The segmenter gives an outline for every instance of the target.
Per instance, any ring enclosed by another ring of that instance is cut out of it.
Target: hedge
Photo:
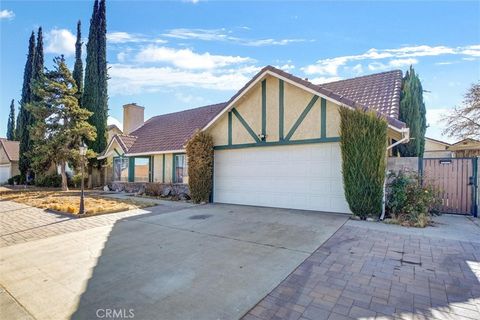
[[[379,216],[382,210],[383,189],[385,176],[386,162],[387,129],[388,125],[385,120],[372,111],[362,110],[352,110],[345,107],[340,107],[340,127],[342,162],[342,168],[344,188],[346,199],[353,214],[363,219],[369,216]]]
[[[209,202],[211,192],[213,185],[213,165],[214,159],[213,140],[211,136],[203,131],[199,131],[189,140],[186,146],[186,152],[188,160],[188,181],[191,199],[196,203],[205,202]]]

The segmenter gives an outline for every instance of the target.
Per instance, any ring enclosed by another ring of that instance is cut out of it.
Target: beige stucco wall
[[[10,160],[9,160],[7,155],[3,147],[3,146],[0,145],[0,164],[9,164],[10,162]]]
[[[447,146],[443,144],[433,141],[429,139],[425,139],[425,151],[434,151],[447,150]]]
[[[309,103],[314,95],[294,85],[284,82],[284,128],[283,135],[286,136]],[[262,81],[259,81],[256,85],[239,100],[234,106],[256,134],[261,134],[262,110]],[[267,142],[275,142],[279,141],[279,86],[280,80],[272,76],[265,77],[266,89],[266,124]],[[321,98],[319,97],[308,114],[296,130],[290,140],[299,140],[320,138],[321,126]],[[208,130],[213,138],[215,146],[228,145],[228,113],[226,113]],[[326,131],[327,137],[338,137],[340,118],[338,112],[338,106],[331,102],[327,101],[326,108]],[[232,144],[254,143],[255,141],[233,113],[232,116]]]

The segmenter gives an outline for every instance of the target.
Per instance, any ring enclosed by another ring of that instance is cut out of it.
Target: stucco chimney
[[[135,103],[132,103],[123,105],[123,133],[127,135],[141,126],[144,122],[144,107],[140,106]]]

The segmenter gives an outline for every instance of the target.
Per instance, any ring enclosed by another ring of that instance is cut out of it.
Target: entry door
[[[249,205],[346,213],[350,211],[344,195],[341,168],[341,158],[340,147],[338,143],[322,143],[316,144],[261,147],[215,151],[214,174],[214,202]]]
[[[440,211],[444,213],[467,214],[465,215],[475,214],[475,205],[478,196],[476,186],[476,172],[477,160],[474,158],[453,158],[437,159],[432,158],[430,159],[423,159],[423,175],[424,181],[431,183],[437,188],[440,194],[441,202]]]

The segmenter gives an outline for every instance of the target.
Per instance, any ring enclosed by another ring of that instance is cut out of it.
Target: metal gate
[[[433,184],[439,191],[441,199],[441,204],[440,211],[444,213],[451,213],[477,216],[478,207],[477,203],[478,199],[478,158],[424,158],[422,171],[423,181]]]

